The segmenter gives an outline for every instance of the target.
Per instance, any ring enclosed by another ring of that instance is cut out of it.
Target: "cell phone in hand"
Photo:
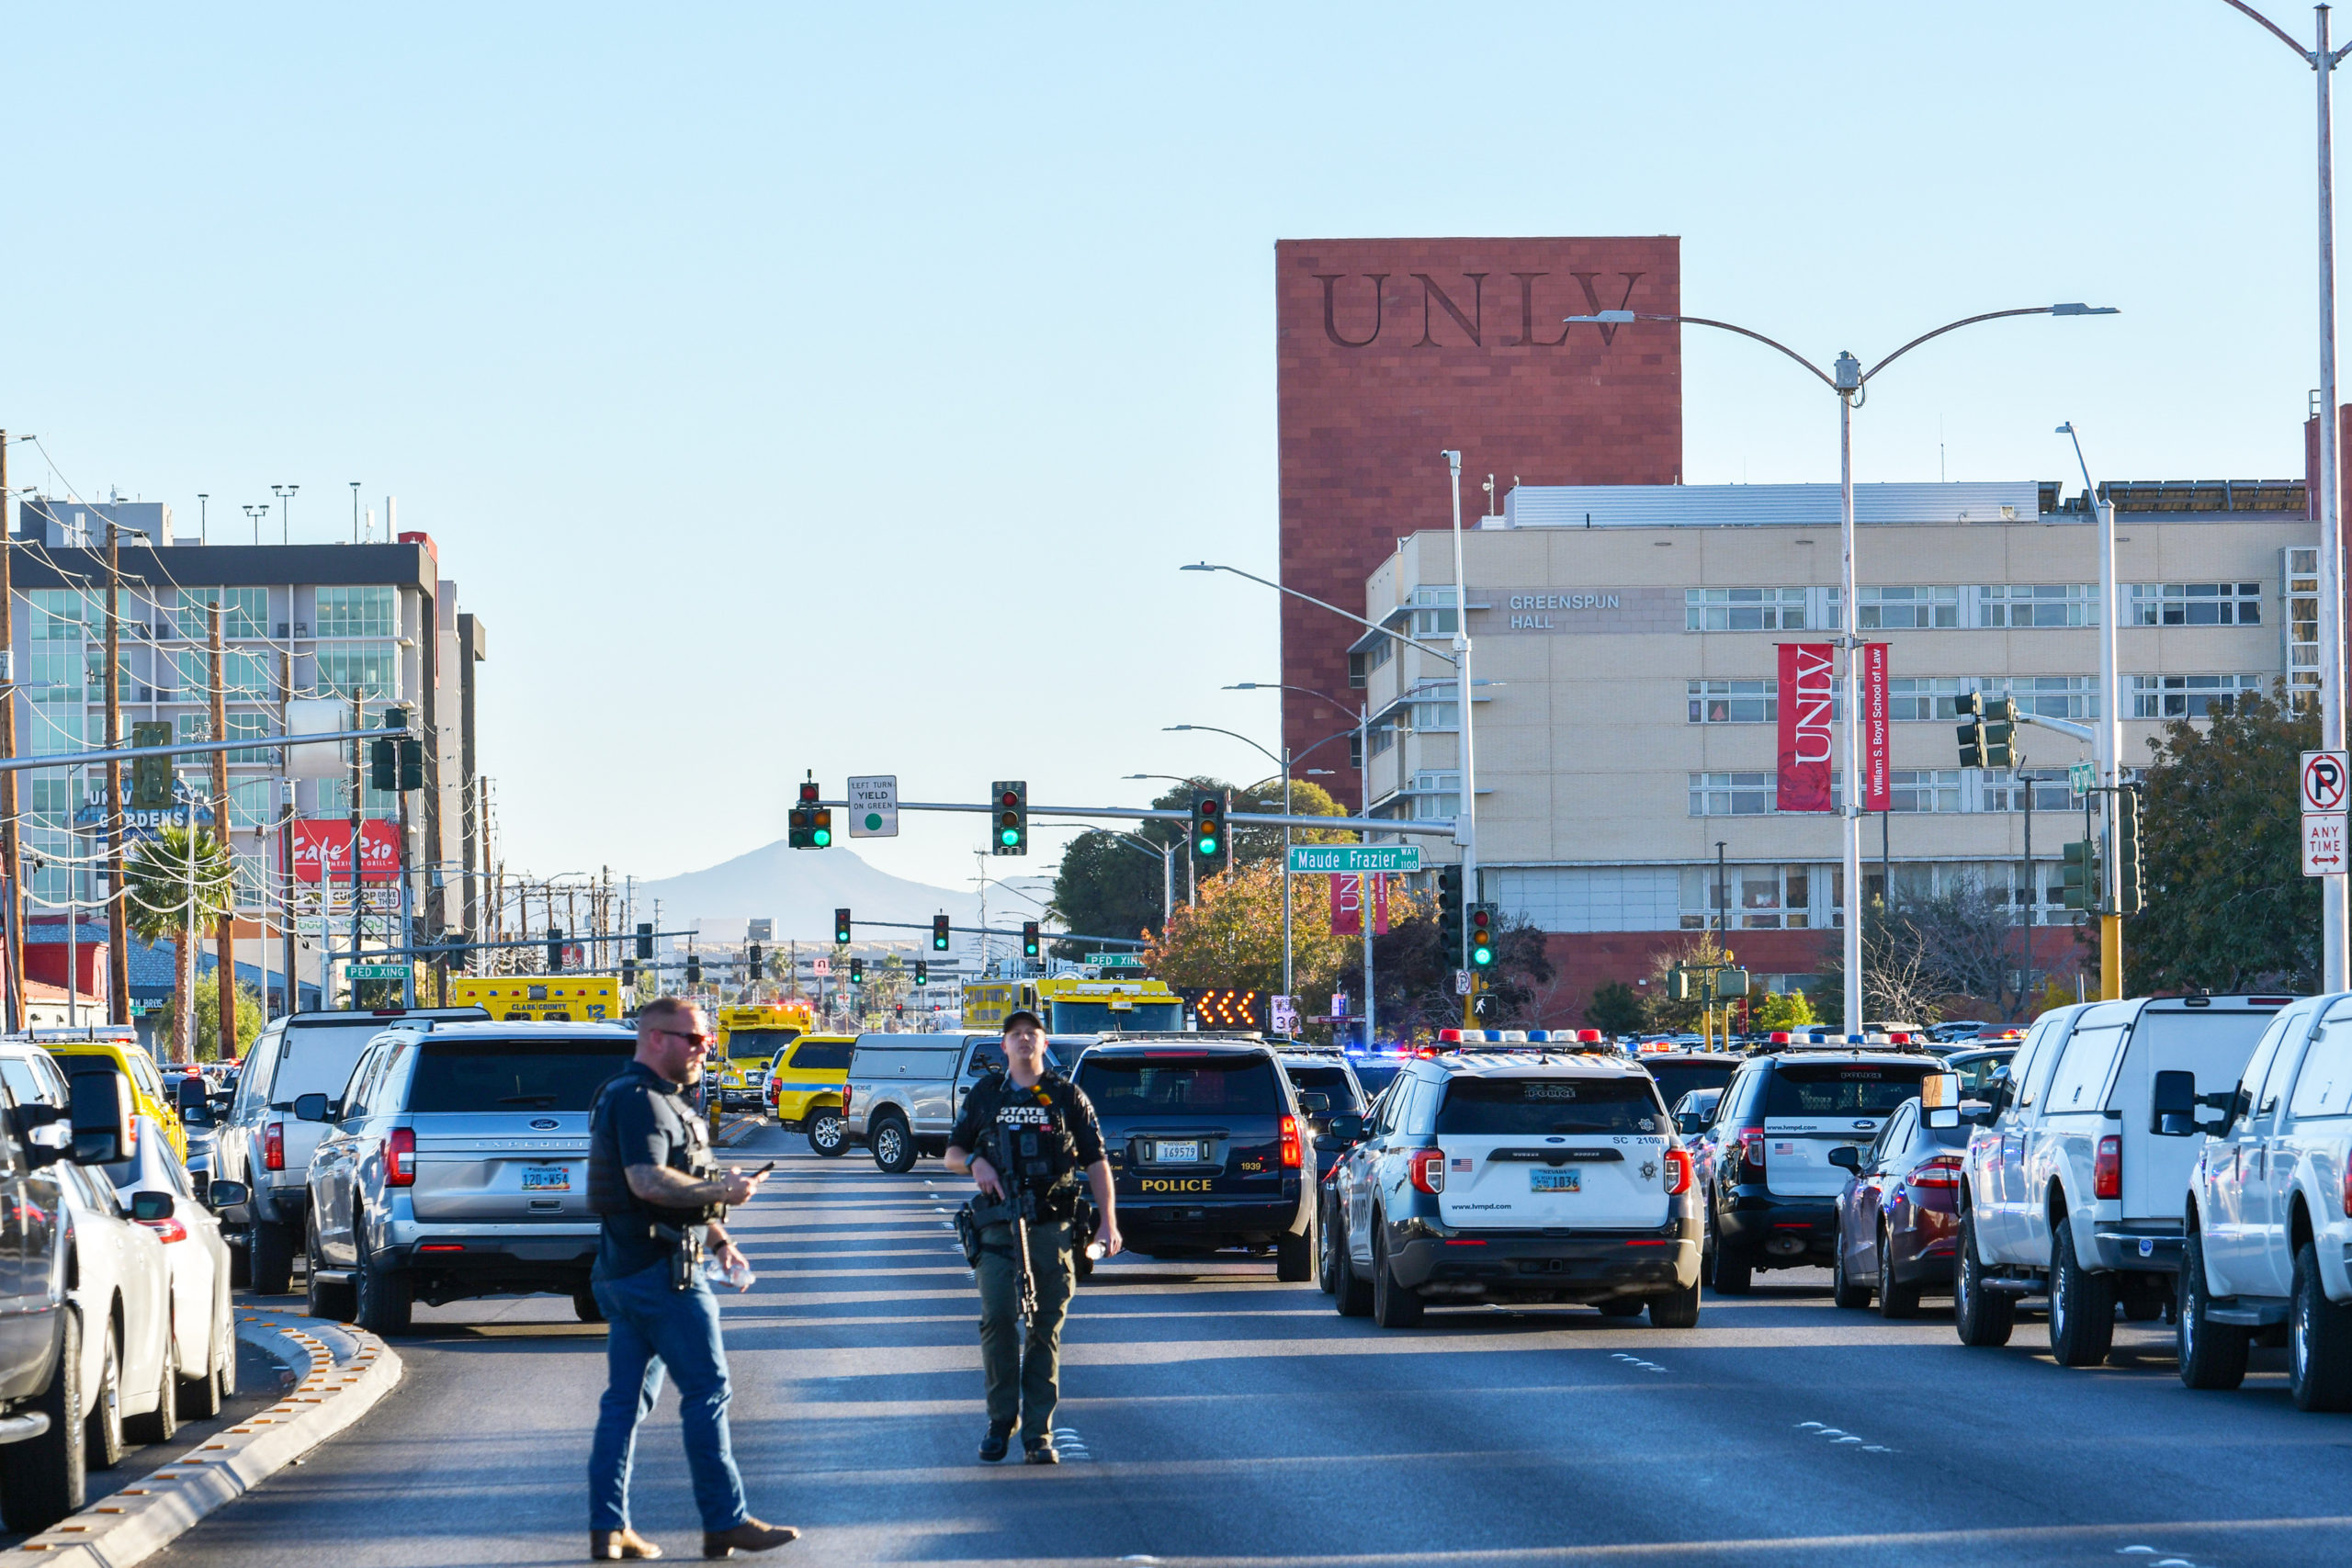
[[[775,1168],[776,1162],[772,1159],[751,1175],[754,1180],[773,1171]]]

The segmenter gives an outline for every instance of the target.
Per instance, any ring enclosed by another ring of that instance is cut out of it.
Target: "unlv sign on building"
[[[1442,449],[1463,452],[1465,518],[1484,511],[1483,481],[1596,484],[1669,484],[1680,481],[1679,333],[1670,326],[1565,327],[1564,316],[1620,309],[1667,314],[1679,312],[1679,242],[1671,237],[1285,241],[1276,244],[1281,579],[1287,587],[1345,607],[1362,604],[1365,579],[1406,533],[1450,525],[1451,492]],[[1349,624],[1285,595],[1282,603],[1283,683],[1343,696],[1349,690]],[[1350,724],[1352,709],[1286,692],[1284,738],[1299,752]],[[1355,785],[1344,775],[1332,787],[1345,800]]]

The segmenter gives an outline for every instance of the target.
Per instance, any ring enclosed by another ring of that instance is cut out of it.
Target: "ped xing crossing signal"
[[[1955,712],[1964,719],[1957,728],[1961,767],[2009,769],[2015,762],[2014,731],[2018,721],[2018,708],[2014,697],[1988,697],[1980,692],[1962,694],[1954,699]]]
[[[831,811],[830,807],[818,805],[819,788],[812,776],[799,786],[799,801],[788,813],[787,847],[794,849],[820,849],[830,847],[832,840]]]

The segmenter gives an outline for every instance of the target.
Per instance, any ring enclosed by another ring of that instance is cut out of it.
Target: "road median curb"
[[[237,1311],[237,1336],[289,1363],[300,1372],[296,1385],[278,1402],[216,1435],[170,1463],[0,1555],[0,1568],[126,1568],[156,1553],[199,1521],[358,1421],[400,1381],[402,1361],[380,1338],[348,1325],[330,1324],[296,1314],[241,1309]]]

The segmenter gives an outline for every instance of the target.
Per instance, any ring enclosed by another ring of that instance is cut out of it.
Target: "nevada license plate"
[[[1577,1192],[1580,1190],[1580,1170],[1572,1168],[1564,1169],[1537,1169],[1531,1172],[1532,1191]]]
[[[565,1167],[543,1168],[526,1168],[523,1173],[523,1188],[526,1190],[550,1190],[568,1191],[570,1188],[569,1170]]]
[[[1203,1158],[1202,1145],[1198,1141],[1180,1142],[1160,1141],[1156,1145],[1154,1159],[1159,1163],[1196,1163]]]

